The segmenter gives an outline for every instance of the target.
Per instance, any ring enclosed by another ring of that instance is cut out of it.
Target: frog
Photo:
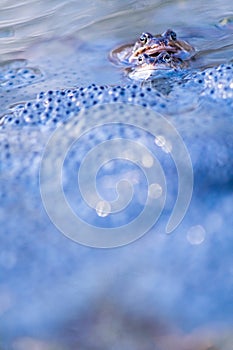
[[[187,42],[178,38],[176,33],[173,29],[168,29],[162,34],[154,35],[148,32],[143,32],[134,44],[124,45],[113,50],[110,54],[110,59],[113,63],[123,65],[126,67],[125,72],[128,77],[136,80],[147,79],[154,74],[154,72],[162,70],[174,70],[188,68],[190,62],[195,59],[194,57],[196,52],[195,48]]]

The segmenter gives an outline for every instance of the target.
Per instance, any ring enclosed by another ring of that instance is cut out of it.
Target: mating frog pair
[[[177,39],[176,33],[169,28],[165,33],[155,36],[147,32],[143,33],[134,45],[124,45],[112,51],[110,57],[112,61],[119,64],[123,64],[127,66],[127,71],[129,74],[133,73],[134,78],[149,77],[154,72],[160,70],[180,69],[188,66],[188,62],[193,55],[195,50],[190,44],[185,41]]]

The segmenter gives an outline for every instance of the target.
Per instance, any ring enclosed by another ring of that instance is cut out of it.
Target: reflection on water
[[[201,242],[209,240],[207,227],[214,231],[218,222],[221,229],[223,218],[217,211],[207,212],[205,228],[194,221],[186,233],[187,246],[180,237],[174,245],[170,241],[165,244],[159,235],[154,239],[158,244],[166,246],[161,251],[152,245],[149,239],[128,247],[105,253],[77,246],[58,235],[36,238],[37,223],[43,216],[37,215],[38,207],[32,209],[30,201],[24,211],[33,216],[21,218],[18,205],[11,203],[12,217],[17,216],[16,222],[24,221],[25,227],[33,228],[33,234],[30,238],[30,248],[27,235],[19,235],[19,241],[11,240],[10,235],[1,237],[3,245],[15,249],[14,254],[7,250],[0,252],[0,267],[4,272],[0,276],[0,324],[6,328],[6,334],[0,333],[0,350],[53,349],[138,349],[184,350],[222,349],[231,350],[231,337],[228,327],[220,329],[217,324],[215,329],[202,328],[203,324],[215,322],[205,312],[205,306],[214,313],[224,315],[224,310],[218,311],[219,304],[210,306],[210,300],[222,298],[228,301],[228,290],[221,294],[222,288],[217,284],[222,280],[229,288],[230,282],[225,281],[227,277],[220,276],[216,265],[220,240],[214,237],[217,249],[212,252],[213,258],[207,256],[208,250]],[[232,60],[232,0],[215,0],[211,2],[179,0],[175,1],[95,0],[89,2],[70,0],[30,0],[24,1],[2,0],[0,6],[0,110],[3,115],[9,106],[32,99],[41,90],[59,89],[93,83],[104,84],[121,84],[127,81],[120,70],[112,65],[107,58],[110,50],[125,43],[131,43],[144,31],[161,34],[168,28],[173,28],[181,38],[190,42],[198,50],[195,68],[201,68]],[[32,145],[20,141],[27,153],[39,142],[32,137]],[[67,316],[57,332],[51,336],[53,326],[63,318],[63,313]],[[200,280],[196,276],[199,266],[207,266],[207,257],[211,266],[209,271],[200,271]],[[228,255],[220,273],[228,266],[228,276],[232,276],[232,269],[228,265],[231,261]],[[29,186],[26,178],[25,187],[13,189],[23,197]],[[225,213],[232,214],[229,210],[231,199],[224,198]],[[29,325],[40,323],[45,338],[41,339],[40,329]],[[19,277],[14,274],[14,269],[23,262]],[[9,339],[10,347],[1,346],[1,339]],[[185,270],[190,251],[192,255],[189,269]],[[41,296],[33,288],[38,284],[43,291]],[[45,144],[47,135],[41,135],[40,142]],[[6,323],[5,315],[12,307],[12,311]],[[194,253],[188,245],[188,241],[197,249]],[[227,316],[225,323],[232,319],[225,307]],[[208,299],[206,295],[209,290],[212,299]],[[157,287],[159,298],[153,293]],[[15,332],[11,333],[13,319]],[[1,283],[2,275],[8,278]],[[179,250],[180,242],[185,249]],[[50,306],[51,292],[54,296]],[[204,297],[201,288],[206,288]],[[17,301],[24,300],[17,305],[14,292]],[[26,314],[21,314],[18,310],[23,310]],[[189,298],[195,295],[195,301]],[[154,309],[159,310],[155,316]],[[174,274],[177,268],[179,275]],[[191,271],[193,276],[186,275]]]

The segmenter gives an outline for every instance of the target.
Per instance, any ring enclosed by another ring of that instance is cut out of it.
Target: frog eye
[[[171,55],[168,54],[170,53],[164,52],[165,53],[161,52],[162,53],[158,56],[157,61],[157,62],[164,63],[170,63],[172,59]]]
[[[166,62],[170,62],[171,61],[171,57],[167,52],[163,57],[164,61]]]
[[[163,36],[167,39],[175,41],[177,39],[177,35],[173,30],[169,29],[161,36]]]
[[[142,64],[143,63],[145,58],[143,54],[139,55],[137,60],[139,64]]]
[[[173,31],[172,31],[169,33],[170,35],[171,40],[174,40],[174,42],[177,38],[177,34]]]
[[[152,36],[150,33],[142,33],[139,39],[139,40],[142,44],[146,44],[149,40],[150,38],[151,40]]]

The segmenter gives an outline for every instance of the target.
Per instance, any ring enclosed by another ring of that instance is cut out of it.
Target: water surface
[[[35,126],[30,129],[30,138],[26,140],[24,130],[7,129],[7,137],[11,142],[15,159],[14,168],[3,174],[4,180],[17,172],[20,180],[14,179],[14,187],[9,187],[6,209],[3,204],[0,219],[5,223],[2,227],[1,246],[5,248],[0,253],[0,350],[53,349],[136,349],[189,350],[210,349],[212,345],[217,349],[231,350],[230,334],[232,330],[232,306],[229,301],[232,294],[232,250],[230,246],[232,221],[232,197],[230,184],[223,189],[220,197],[218,187],[209,192],[210,184],[204,190],[200,201],[196,194],[191,213],[177,235],[166,238],[159,230],[129,246],[105,252],[80,246],[66,239],[54,227],[44,212],[38,189],[37,177],[29,177],[21,169],[33,169],[34,163],[31,155],[41,152],[49,137]],[[231,61],[233,44],[232,2],[216,0],[211,2],[195,1],[128,1],[122,0],[56,1],[28,0],[16,2],[12,0],[2,0],[0,6],[0,109],[2,115],[13,105],[31,100],[41,91],[88,85],[92,83],[113,85],[129,83],[123,72],[109,61],[108,56],[112,49],[122,44],[134,42],[142,32],[162,33],[169,28],[174,29],[180,37],[190,42],[197,49],[197,58],[193,69],[200,69]],[[207,240],[198,246],[192,245],[186,238],[187,230],[191,236],[190,227],[197,227],[201,222],[207,230]],[[192,126],[184,123],[184,130],[192,132]],[[205,117],[208,106],[202,111],[201,118]],[[1,130],[1,136],[6,139],[5,131]],[[212,133],[213,128],[206,133],[207,137]],[[193,119],[199,116],[193,113]]]

